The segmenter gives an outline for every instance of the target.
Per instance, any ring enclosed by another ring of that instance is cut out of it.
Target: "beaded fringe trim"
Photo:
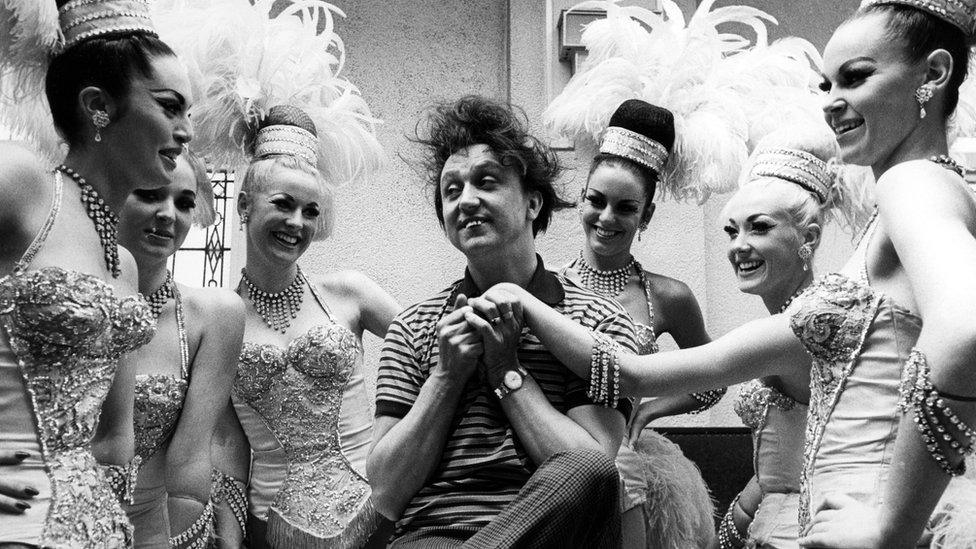
[[[901,397],[898,407],[902,413],[913,413],[914,421],[930,455],[949,476],[960,476],[966,472],[965,456],[973,452],[976,447],[976,431],[959,418],[933,384],[930,377],[930,370],[924,353],[917,348],[913,348],[905,365],[901,383],[899,388]],[[948,430],[943,420],[951,423],[954,429],[961,434],[964,440],[960,442],[956,436]],[[961,459],[958,465],[952,466],[947,453],[954,453]]]
[[[367,499],[356,515],[345,527],[342,531],[331,537],[323,537],[307,531],[293,524],[273,507],[269,511],[268,518],[267,539],[271,547],[287,547],[291,549],[359,549],[379,526],[380,516],[373,506],[371,499]]]

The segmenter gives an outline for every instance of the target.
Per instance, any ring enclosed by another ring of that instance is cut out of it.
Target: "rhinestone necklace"
[[[296,266],[296,275],[294,281],[283,290],[277,293],[269,293],[258,288],[248,277],[246,269],[242,269],[242,282],[255,309],[262,318],[267,326],[284,334],[290,325],[290,321],[296,318],[303,300],[306,281],[301,269]]]
[[[956,173],[961,177],[965,177],[965,168],[951,157],[945,154],[934,156],[929,158],[929,160],[946,168]]]
[[[636,264],[636,260],[631,256],[630,260],[624,267],[612,270],[599,270],[589,265],[585,259],[581,250],[579,257],[575,263],[582,281],[585,286],[606,297],[614,298],[620,294],[625,287]]]
[[[795,292],[786,299],[779,309],[778,313],[783,313],[791,304],[794,300],[806,290],[808,286],[801,285]]]
[[[118,228],[119,218],[104,201],[91,184],[76,172],[62,164],[55,169],[72,178],[79,186],[81,190],[81,200],[88,216],[94,224],[102,246],[106,267],[110,271],[112,278],[118,278],[120,274],[120,268],[118,246]]]
[[[166,304],[168,300],[174,297],[174,283],[171,272],[167,268],[167,275],[163,284],[146,297],[150,307],[153,316],[158,320],[163,308]]]

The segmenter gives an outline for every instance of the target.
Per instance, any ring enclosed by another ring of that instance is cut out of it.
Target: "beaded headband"
[[[811,154],[800,150],[785,148],[767,148],[756,150],[746,182],[762,177],[773,177],[794,183],[806,190],[816,195],[821,204],[827,203],[833,180],[828,164]]]
[[[600,152],[622,157],[638,163],[660,173],[668,159],[669,154],[667,149],[661,144],[639,133],[621,127],[609,126],[606,131],[601,141]]]
[[[258,158],[270,155],[289,155],[301,158],[313,166],[317,165],[317,157],[318,139],[310,132],[294,125],[278,124],[273,124],[260,129],[257,133],[254,156]]]
[[[82,41],[95,37],[123,32],[142,32],[158,37],[151,20],[149,0],[71,0],[58,9],[61,32],[64,37],[63,48],[68,48]]]
[[[861,8],[877,5],[905,5],[924,11],[961,29],[970,40],[976,37],[976,0],[862,0]]]

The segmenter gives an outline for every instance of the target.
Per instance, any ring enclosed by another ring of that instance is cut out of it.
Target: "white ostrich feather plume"
[[[195,131],[193,146],[217,166],[238,167],[249,161],[258,127],[271,107],[284,104],[300,108],[314,120],[318,136],[318,169],[332,185],[365,181],[385,165],[385,155],[374,134],[374,125],[378,123],[357,88],[341,75],[345,59],[344,43],[335,31],[335,17],[345,15],[338,7],[321,0],[296,0],[278,14],[273,11],[275,0],[256,0],[252,6],[245,0],[175,0],[157,10],[155,21],[163,40],[176,49],[187,65],[195,85],[196,102],[191,110]]]
[[[604,9],[608,16],[586,26],[581,38],[589,53],[578,72],[544,112],[544,121],[553,132],[571,138],[584,154],[595,151],[614,111],[624,100],[636,98],[670,110],[674,114],[676,139],[670,158],[661,175],[662,195],[681,200],[693,199],[702,203],[710,194],[732,191],[750,151],[762,136],[783,126],[783,120],[819,116],[819,105],[812,90],[819,78],[811,63],[820,62],[815,48],[803,39],[791,38],[768,45],[767,24],[775,24],[775,18],[756,8],[745,6],[713,7],[714,0],[705,0],[688,20],[673,0],[660,0],[662,14],[641,7],[617,5],[617,0],[581,2],[571,9]],[[719,31],[717,26],[737,22],[755,32],[755,42],[742,34]]]
[[[54,0],[0,0],[0,125],[9,130],[17,137],[25,139],[34,145],[49,163],[56,163],[63,159],[65,148],[59,135],[55,130],[44,92],[44,81],[50,58],[60,45],[62,35],[59,28],[57,7]]]

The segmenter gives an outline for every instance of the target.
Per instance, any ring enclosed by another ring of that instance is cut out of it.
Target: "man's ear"
[[[538,218],[544,203],[542,195],[539,191],[532,191],[528,193],[528,197],[527,220],[533,221]]]

